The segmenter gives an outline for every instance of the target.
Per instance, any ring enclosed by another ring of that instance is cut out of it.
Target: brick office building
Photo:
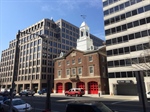
[[[106,48],[107,47],[103,46],[96,48],[93,45],[93,41],[94,40],[90,39],[89,30],[89,28],[85,22],[83,22],[80,27],[80,36],[78,40],[77,41],[77,45],[76,49],[74,48],[67,53],[67,54],[62,53],[61,52],[60,57],[53,59],[55,60],[54,67],[55,68],[54,75],[54,93],[63,93],[67,90],[71,88],[84,88],[85,90],[85,94],[96,94],[101,93],[99,94],[104,94],[108,93],[108,82],[107,75],[106,56]]]

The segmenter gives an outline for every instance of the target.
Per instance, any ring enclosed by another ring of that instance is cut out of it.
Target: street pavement
[[[87,94],[82,96],[88,97],[99,98],[103,98],[116,99],[129,100],[134,100],[138,101],[139,99],[139,97],[137,96],[131,96],[117,95],[101,95],[99,96],[98,94],[94,94],[90,95],[91,94]],[[62,97],[66,96],[64,94],[52,93],[51,92],[51,96],[64,96]],[[43,97],[41,96],[45,97],[46,95],[47,94],[41,95],[40,96],[37,92],[35,95],[35,96],[39,96]]]
[[[142,108],[142,106],[139,102],[139,100],[138,96],[131,96],[113,95],[100,95],[102,96],[96,95],[83,95],[83,97],[67,97],[63,94],[56,94],[52,93],[51,95],[52,111],[55,112],[65,112],[65,110],[66,104],[72,101],[85,100],[97,101],[101,101],[109,107],[114,110],[117,110],[119,112],[144,112]],[[34,108],[34,112],[43,112],[41,111],[45,108],[46,94],[42,95],[38,95],[36,92],[35,96],[31,97],[32,96],[26,97],[22,97],[25,101],[31,104]],[[150,100],[149,103],[149,109],[147,110],[150,110]],[[150,112],[150,111],[146,111],[146,112]],[[19,97],[18,94],[17,96]]]

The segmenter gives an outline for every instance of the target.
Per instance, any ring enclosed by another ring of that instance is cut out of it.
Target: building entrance
[[[137,85],[135,84],[117,84],[116,87],[117,95],[137,95]]]
[[[57,83],[57,86],[56,84],[57,91],[55,92],[59,93],[62,93],[63,88],[62,83]]]
[[[91,94],[98,94],[98,83],[93,81],[91,82],[89,82],[88,85],[88,93]]]

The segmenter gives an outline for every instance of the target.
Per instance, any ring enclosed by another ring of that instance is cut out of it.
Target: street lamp
[[[12,103],[13,93],[15,86],[15,82],[17,78],[18,70],[19,56],[19,44],[20,34],[25,34],[36,35],[43,39],[47,38],[46,37],[42,35],[29,33],[22,32],[21,33],[19,29],[17,36],[16,37],[15,51],[14,62],[13,73],[12,77],[13,75],[12,80],[12,85],[11,83],[12,87],[10,90],[10,107],[9,112],[12,112]],[[48,112],[50,112],[51,108],[51,102],[50,104],[51,100],[50,92],[51,90],[51,83],[52,83],[49,78],[47,81],[47,92],[46,103],[46,107],[45,111]]]

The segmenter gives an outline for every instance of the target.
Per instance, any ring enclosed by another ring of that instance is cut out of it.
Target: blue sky
[[[86,19],[85,20],[88,25],[90,28],[90,33],[104,40],[104,32],[103,17],[102,4],[102,0],[0,0],[0,58],[2,50],[4,50],[8,48],[9,44],[10,41],[16,38],[16,33],[20,30],[24,29],[41,20],[44,18],[53,18],[54,22],[62,18],[63,19],[79,27],[83,21],[82,17],[79,15],[86,15]]]

